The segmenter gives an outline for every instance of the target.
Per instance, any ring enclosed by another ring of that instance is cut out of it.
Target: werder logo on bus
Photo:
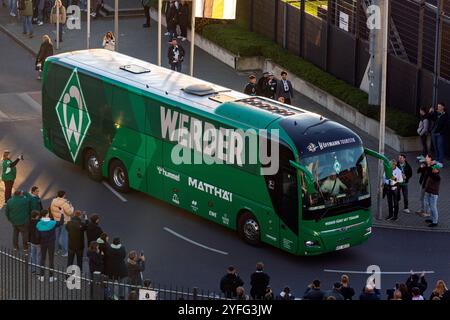
[[[83,141],[90,126],[91,121],[82,91],[76,68],[75,68],[67,82],[55,109],[72,159],[75,162]]]
[[[270,130],[270,135],[267,129],[250,129],[246,130],[217,127],[209,122],[200,120],[190,116],[161,106],[160,108],[161,126],[161,135],[163,139],[168,139],[173,142],[179,142],[173,148],[171,154],[171,159],[174,165],[189,164],[231,164],[241,166],[245,164],[250,165],[255,165],[259,163],[262,165],[260,171],[261,175],[272,175],[277,173],[279,168],[279,129]]]

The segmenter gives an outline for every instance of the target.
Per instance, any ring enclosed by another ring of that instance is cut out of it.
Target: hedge
[[[325,72],[316,66],[309,62],[288,51],[264,36],[255,33],[233,24],[210,24],[202,28],[202,36],[235,54],[239,56],[263,56],[272,60],[276,63],[308,82],[327,92],[358,110],[360,113],[379,121],[379,110],[375,107],[369,105],[367,93]],[[386,113],[386,125],[393,130],[399,135],[405,137],[416,136],[417,120],[414,115],[401,111],[392,106],[388,106]]]

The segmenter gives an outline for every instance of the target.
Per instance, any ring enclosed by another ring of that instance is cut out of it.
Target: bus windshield
[[[352,205],[358,206],[358,202],[365,200],[370,200],[370,193],[368,175],[368,169],[364,149],[360,146],[352,148],[333,151],[302,159],[301,163],[311,172],[314,178],[315,189],[313,193],[309,193],[305,192],[305,185],[301,188],[304,190],[303,207],[306,211],[306,216],[314,217],[314,219],[319,219],[328,214],[331,215],[333,207],[342,208]],[[340,212],[335,210],[334,214],[339,214]]]

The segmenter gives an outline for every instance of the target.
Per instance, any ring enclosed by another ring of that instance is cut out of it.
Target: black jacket
[[[145,262],[140,259],[134,264],[129,262],[127,263],[128,277],[128,284],[131,285],[143,286],[143,281],[141,273],[145,270]]]
[[[104,272],[104,265],[103,256],[98,252],[87,251],[87,256],[89,260],[89,269],[91,273],[97,271],[103,274]]]
[[[440,183],[441,178],[439,174],[440,173],[434,173],[431,171],[428,176],[425,186],[425,192],[435,195],[439,195]]]
[[[417,169],[417,173],[420,174],[419,180],[419,184],[423,187],[421,188],[425,188],[426,184],[426,182],[430,173],[432,172],[432,168],[430,166],[426,165],[424,166],[426,167],[420,167]]]
[[[36,230],[36,226],[39,221],[39,219],[32,219],[30,220],[29,229],[29,242],[35,245],[39,245],[40,243],[39,233],[37,229]]]
[[[246,87],[245,85],[244,93],[249,95],[254,96],[257,94],[257,85],[252,83],[247,83]]]
[[[268,82],[267,81],[266,94],[265,96],[271,99],[275,99],[276,98],[277,86],[277,81],[274,77],[270,83]]]
[[[189,8],[187,4],[183,5],[180,4],[179,6],[178,13],[178,22],[180,26],[182,25],[187,26],[188,24],[190,15],[189,14]]]
[[[227,272],[227,274],[223,276],[220,282],[220,289],[224,294],[227,298],[237,297],[236,296],[236,288],[244,285],[244,283],[240,277],[236,274],[228,274]]]
[[[53,55],[53,47],[50,43],[44,42],[43,42],[40,47],[38,54],[36,58],[36,64],[40,63],[43,64],[48,57]]]
[[[87,242],[88,246],[90,243],[90,242],[95,241],[98,239],[103,232],[103,231],[100,226],[90,221],[87,226],[86,232]]]
[[[377,292],[369,293],[364,292],[360,294],[359,300],[366,301],[371,301],[380,300],[380,296]]]
[[[178,22],[178,11],[174,4],[173,6],[168,6],[166,17],[167,24],[169,24],[176,25]]]
[[[251,276],[251,282],[250,280],[251,288],[250,293],[253,298],[256,299],[262,299],[266,293],[266,289],[269,284],[270,280],[270,276],[264,272],[254,272]]]
[[[412,274],[407,280],[406,283],[405,283],[408,288],[410,294],[412,293],[412,289],[415,287],[419,288],[420,292],[421,296],[427,288],[427,282],[425,278],[426,277],[420,277],[416,274]]]
[[[168,54],[169,64],[173,64],[176,63],[175,58],[175,54],[174,50],[176,50],[173,45],[170,45],[168,50]],[[177,46],[179,51],[178,61],[181,62],[184,60],[185,51],[183,47],[182,46],[178,44]]]
[[[266,96],[267,94],[267,89],[268,83],[267,85],[268,78],[263,76],[258,80],[257,87],[257,94],[261,96]]]
[[[355,290],[354,289],[350,287],[346,287],[342,286],[340,290],[340,291],[343,296],[345,300],[352,300],[352,298],[355,294]]]
[[[303,299],[308,300],[323,300],[325,293],[320,289],[314,288],[310,288],[308,287],[305,292],[303,298]]]
[[[111,246],[107,246],[105,252],[104,260],[105,274],[112,279],[121,279],[127,277],[128,273],[127,270],[127,266],[125,262],[126,252],[125,248],[121,245],[118,247],[113,245]]]
[[[434,124],[431,130],[431,132],[435,134],[437,133],[441,134],[445,134],[448,129],[449,118],[447,113],[440,114],[436,112],[432,112],[434,113],[431,113],[431,118],[434,122]]]
[[[412,169],[408,162],[406,161],[405,160],[405,165],[402,169],[402,167],[400,163],[401,162],[397,162],[397,166],[402,172],[406,177],[404,183],[408,183],[410,178],[412,177]]]
[[[84,249],[84,245],[85,239],[84,235],[87,227],[87,221],[82,222],[80,218],[78,217],[72,217],[70,221],[67,223],[65,227],[68,233],[68,245],[69,249],[74,250],[80,250]]]

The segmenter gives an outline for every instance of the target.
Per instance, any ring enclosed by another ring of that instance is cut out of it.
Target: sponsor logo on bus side
[[[165,168],[158,166],[157,165],[157,170],[159,174],[164,176],[170,179],[174,180],[178,182],[180,181],[180,176],[179,174],[175,174],[171,172],[165,170]]]
[[[199,180],[191,177],[189,177],[188,180],[188,185],[189,187],[193,187],[200,191],[208,193],[223,200],[230,202],[232,202],[232,193],[228,191],[224,190],[220,188]]]

